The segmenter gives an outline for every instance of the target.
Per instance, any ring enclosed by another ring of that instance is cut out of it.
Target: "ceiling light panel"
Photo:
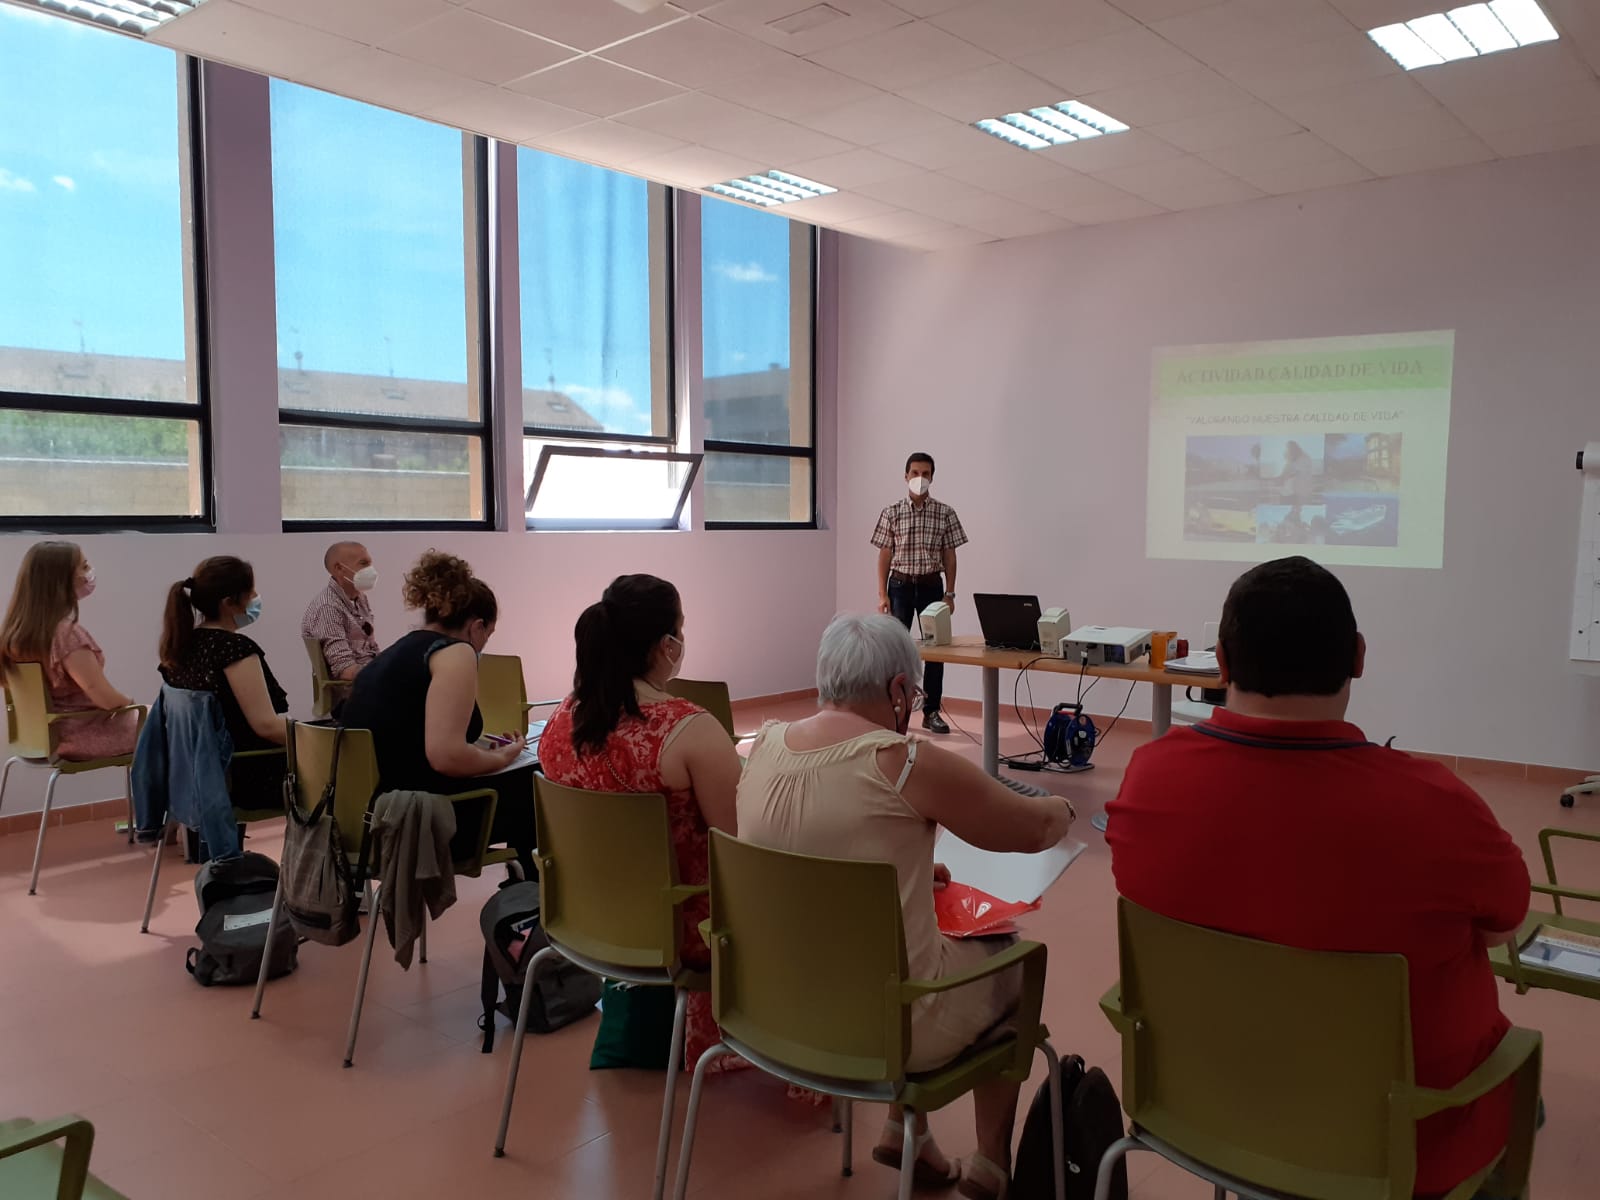
[[[973,123],[975,128],[1024,149],[1034,150],[1126,131],[1130,126],[1078,101],[1064,101]]]
[[[1406,70],[1475,57],[1557,39],[1559,35],[1536,0],[1491,0],[1368,30],[1368,36]]]
[[[25,7],[34,8],[76,20],[143,36],[171,20],[194,10],[203,0],[11,0]]]
[[[786,172],[773,170],[760,175],[753,175],[710,185],[707,190],[716,194],[761,207],[772,207],[834,193],[838,189]]]

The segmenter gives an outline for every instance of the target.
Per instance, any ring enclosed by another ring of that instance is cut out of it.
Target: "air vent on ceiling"
[[[804,33],[850,15],[827,3],[818,3],[768,22],[767,27],[789,35]]]

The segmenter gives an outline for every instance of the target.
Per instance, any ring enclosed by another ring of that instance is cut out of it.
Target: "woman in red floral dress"
[[[613,581],[600,601],[586,609],[577,622],[575,687],[548,723],[539,744],[540,769],[552,782],[585,790],[661,794],[667,796],[671,834],[682,884],[707,883],[709,828],[735,833],[735,797],[742,764],[726,732],[714,717],[692,703],[669,695],[663,688],[680,670],[685,652],[682,605],[675,586],[650,575],[626,575]],[[719,1039],[707,993],[691,993],[686,1006],[685,1067],[692,1070],[702,1053]],[[681,908],[680,953],[685,964],[697,970],[709,970],[709,952],[697,929],[710,912],[706,898],[701,896]]]

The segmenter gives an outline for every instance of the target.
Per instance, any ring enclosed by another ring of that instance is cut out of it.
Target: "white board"
[[[1582,511],[1578,539],[1570,658],[1577,663],[1600,664],[1600,441],[1589,443],[1584,450]]]

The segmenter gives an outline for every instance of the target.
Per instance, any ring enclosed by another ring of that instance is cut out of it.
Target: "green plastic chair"
[[[49,693],[41,664],[20,662],[6,672],[4,682],[6,697],[8,741],[14,751],[0,771],[0,809],[13,765],[20,763],[49,770],[27,894],[35,895],[55,787],[60,776],[112,768],[123,768],[128,808],[128,841],[133,841],[133,810],[131,776],[132,754],[75,761],[59,757],[60,720],[85,717],[85,712],[55,712],[50,709]],[[135,739],[148,713],[145,705],[131,705],[107,711],[107,715],[132,711],[137,714]]]
[[[1019,941],[975,969],[934,981],[909,979],[897,875],[892,864],[818,858],[755,846],[713,830],[710,847],[712,1006],[723,1039],[699,1059],[692,1083],[675,1191],[676,1200],[686,1193],[699,1103],[707,1068],[716,1058],[734,1053],[770,1075],[844,1101],[843,1174],[851,1174],[851,1105],[856,1101],[883,1103],[901,1110],[905,1132],[898,1195],[908,1200],[914,1183],[916,1115],[942,1108],[980,1084],[995,1080],[1025,1082],[1036,1050],[1047,1058],[1052,1103],[1056,1200],[1066,1197],[1059,1062],[1040,1019],[1047,955],[1044,944]],[[931,1072],[908,1073],[911,1007],[918,999],[962,987],[1019,964],[1023,975],[1020,1005],[1009,1027]]]
[[[603,978],[641,985],[672,985],[677,992],[659,1137],[653,1197],[659,1200],[664,1190],[676,1085],[682,1059],[688,993],[710,989],[710,976],[686,967],[680,958],[681,906],[708,889],[679,882],[666,798],[660,794],[595,792],[567,787],[538,776],[535,787],[535,822],[539,832],[540,920],[548,944],[531,959],[517,1017],[494,1156],[503,1156],[536,974],[541,964],[559,956]]]
[[[336,703],[347,697],[355,680],[338,679],[332,676],[327,664],[320,639],[306,636],[303,641],[312,668],[313,713],[316,718],[325,718],[331,714]]]
[[[528,702],[521,658],[517,656],[485,654],[479,657],[477,702],[486,732],[495,735],[512,732],[524,735],[530,733],[529,714],[532,709],[559,705],[560,699]]]
[[[1532,885],[1532,892],[1553,897],[1553,911],[1531,911],[1510,946],[1497,946],[1490,949],[1491,966],[1497,975],[1514,984],[1519,995],[1533,988],[1549,989],[1600,1000],[1600,980],[1575,975],[1523,959],[1518,952],[1543,928],[1577,934],[1582,938],[1600,939],[1600,922],[1585,920],[1566,914],[1562,907],[1563,899],[1600,903],[1600,893],[1564,887],[1558,884],[1552,844],[1553,839],[1564,838],[1582,842],[1600,842],[1600,835],[1548,827],[1540,832],[1539,838],[1548,883]]]
[[[379,770],[370,730],[303,723],[287,720],[287,769],[294,777],[296,802],[304,814],[315,809],[333,773],[335,740],[340,739],[335,787],[334,812],[344,849],[352,868],[357,867],[368,830],[367,814],[379,787]],[[364,888],[368,921],[342,1065],[352,1067],[378,926],[377,892],[379,863],[373,853],[358,884]],[[449,795],[459,814],[463,804],[481,800],[472,858],[452,863],[455,875],[477,878],[486,866],[515,859],[514,849],[489,849],[497,798],[495,790],[486,788]],[[260,1019],[269,963],[264,956],[254,992],[251,1019]],[[284,913],[281,883],[275,894],[267,934],[268,945]],[[419,962],[427,964],[427,921],[425,912],[419,940]]]
[[[724,727],[731,739],[736,741],[740,739],[735,729],[730,690],[725,682],[676,678],[668,682],[665,691],[678,698],[689,700],[710,713]]]
[[[40,1123],[26,1118],[0,1122],[0,1195],[9,1200],[128,1200],[122,1193],[113,1190],[88,1172],[94,1136],[93,1124],[77,1116],[71,1115]]]
[[[1467,1200],[1488,1182],[1496,1196],[1526,1197],[1539,1095],[1541,1036],[1514,1027],[1481,1065],[1452,1089],[1419,1088],[1414,1080],[1407,963],[1401,955],[1314,952],[1223,933],[1164,918],[1123,899],[1118,910],[1121,981],[1100,1003],[1123,1042],[1123,1104],[1134,1125],[1129,1136],[1110,1147],[1100,1166],[1095,1197],[1106,1200],[1114,1166],[1133,1149],[1150,1150],[1214,1185],[1217,1196],[1290,1196],[1313,1200],[1411,1200],[1416,1175],[1416,1122],[1435,1113],[1464,1106],[1515,1078],[1514,1127],[1497,1161],[1448,1192],[1448,1200]]]
[[[179,823],[169,817],[153,847],[153,859],[150,879],[140,932],[148,933],[162,865],[162,851],[170,835]],[[281,807],[246,809],[235,807],[233,811],[235,823],[245,825],[282,818],[284,814]],[[281,748],[272,747],[234,752],[230,760],[228,770],[228,781],[231,787],[233,765],[244,760],[282,759],[286,752]]]

